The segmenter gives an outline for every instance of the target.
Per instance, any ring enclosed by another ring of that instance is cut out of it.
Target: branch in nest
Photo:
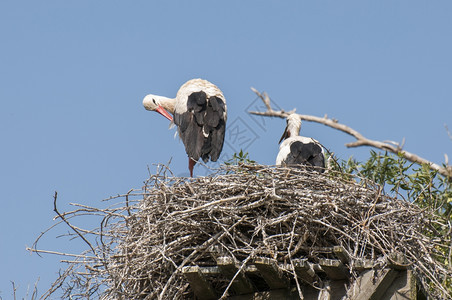
[[[335,119],[328,118],[327,115],[320,117],[309,115],[303,115],[299,114],[302,120],[319,123],[338,130],[355,137],[356,141],[345,144],[348,148],[364,146],[368,146],[391,152],[398,155],[401,155],[409,161],[423,165],[423,164],[428,165],[431,170],[437,171],[442,175],[452,180],[452,166],[448,166],[448,162],[446,159],[445,168],[439,165],[408,151],[403,150],[401,145],[393,142],[384,142],[372,140],[365,137],[360,133],[354,129],[346,125],[340,123]],[[295,110],[286,113],[284,110],[276,111],[271,108],[269,98],[266,93],[259,93],[255,88],[250,88],[262,99],[268,110],[264,112],[252,111],[248,112],[255,115],[285,118]]]
[[[96,255],[96,253],[93,247],[89,241],[72,225],[69,223],[63,215],[61,215],[57,208],[57,191],[55,191],[54,198],[54,211],[59,217],[62,220],[86,243],[88,244],[88,245],[91,249],[94,255]]]

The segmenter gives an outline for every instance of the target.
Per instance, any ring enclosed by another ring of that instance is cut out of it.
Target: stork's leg
[[[189,166],[190,176],[193,177],[193,169],[196,163],[197,162],[189,157]]]

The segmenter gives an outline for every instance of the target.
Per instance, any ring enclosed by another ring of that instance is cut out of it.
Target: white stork
[[[184,144],[189,160],[189,168],[191,177],[193,177],[193,169],[197,161],[202,158],[205,163],[209,160],[216,162],[219,157],[223,147],[227,116],[226,100],[219,88],[213,84],[203,79],[193,79],[188,81],[180,87],[175,98],[169,98],[150,94],[144,97],[143,104],[146,110],[155,111],[172,121],[178,126],[178,133]],[[168,112],[174,115],[174,120],[172,117]]]
[[[280,150],[276,159],[276,165],[297,165],[302,164],[302,165],[325,168],[324,156],[324,152],[323,148],[319,142],[312,138],[308,137],[299,136],[299,132],[301,127],[301,117],[297,114],[290,114],[287,118],[287,126],[279,142],[284,141],[280,146]],[[318,170],[323,173],[323,169]]]

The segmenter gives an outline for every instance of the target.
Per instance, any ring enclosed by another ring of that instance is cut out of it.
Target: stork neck
[[[301,124],[299,124],[289,123],[287,126],[288,137],[298,136],[299,135],[300,127]]]
[[[159,101],[163,108],[167,110],[169,112],[174,115],[175,107],[175,101],[176,99],[164,97],[160,97]]]

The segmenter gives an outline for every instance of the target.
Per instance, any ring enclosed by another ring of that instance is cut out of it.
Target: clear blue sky
[[[101,199],[140,187],[148,175],[147,166],[172,160],[171,166],[175,174],[187,175],[187,160],[183,145],[168,128],[168,121],[156,113],[144,111],[141,103],[143,96],[149,93],[174,96],[179,86],[188,79],[200,77],[212,81],[222,89],[228,101],[229,119],[224,158],[243,147],[252,158],[261,164],[273,164],[278,150],[278,140],[286,125],[283,119],[253,119],[245,111],[259,103],[250,87],[267,92],[278,106],[285,109],[297,108],[299,113],[333,117],[373,139],[401,141],[405,138],[405,149],[438,163],[444,162],[444,153],[448,153],[452,160],[452,142],[448,137],[443,124],[452,125],[452,1],[112,1],[35,1],[5,0],[0,2],[0,184],[1,192],[0,233],[0,296],[4,299],[12,299],[12,280],[18,285],[17,297],[25,297],[27,287],[40,278],[39,292],[43,293],[65,265],[59,263],[59,257],[31,255],[25,250],[42,231],[53,224],[53,192],[58,191],[61,210],[69,209],[70,201],[102,207]],[[322,125],[304,122],[301,134],[316,138],[342,158],[355,157],[365,159],[370,148],[346,149],[343,144],[352,141],[351,137]],[[78,252],[84,245],[80,242],[57,238],[57,234],[68,230],[62,227],[49,233],[39,245],[41,249]],[[195,167],[196,175],[206,174],[204,167]]]

